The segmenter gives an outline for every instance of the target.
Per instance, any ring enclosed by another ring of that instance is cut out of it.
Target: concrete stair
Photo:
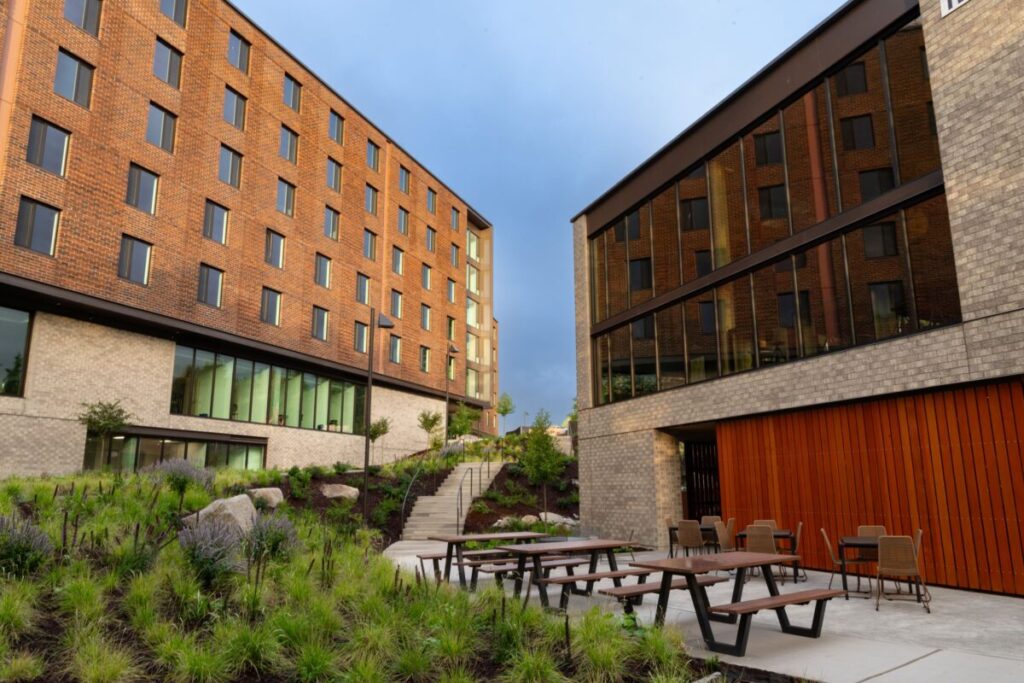
[[[465,518],[474,497],[479,496],[487,489],[502,467],[502,463],[494,462],[489,463],[479,462],[463,462],[458,465],[444,481],[433,496],[422,496],[417,499],[407,518],[403,533],[402,540],[416,540],[427,539],[431,535],[461,533],[463,529],[457,528],[456,513],[460,483],[462,487],[462,502],[459,518],[459,525],[464,524]],[[471,496],[470,485],[471,476],[473,480]],[[467,474],[471,469],[473,474]]]

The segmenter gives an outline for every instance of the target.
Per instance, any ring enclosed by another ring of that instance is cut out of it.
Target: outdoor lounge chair
[[[922,581],[918,563],[917,550],[914,539],[909,536],[890,536],[884,535],[879,537],[877,580],[876,612],[878,611],[881,598],[884,596],[887,600],[895,600],[894,594],[884,592],[884,577],[895,579],[898,587],[900,579],[910,579],[916,587],[916,601],[922,604],[926,611],[930,614],[930,593],[926,585]],[[911,591],[909,598],[915,600],[915,595]]]

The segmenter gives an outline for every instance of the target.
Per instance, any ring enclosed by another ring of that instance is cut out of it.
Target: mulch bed
[[[483,512],[472,509],[468,512],[465,524],[465,533],[480,533],[489,530],[499,519],[509,516],[521,517],[527,515],[537,515],[543,511],[543,491],[541,486],[533,486],[524,474],[510,474],[508,464],[494,480],[488,490],[505,491],[507,482],[512,481],[536,496],[537,506],[518,504],[511,506],[504,506],[482,497],[476,497],[475,502],[485,503],[488,507],[488,512]],[[571,481],[578,480],[578,461],[570,461],[563,474],[562,480],[567,487],[565,491],[560,491],[554,486],[548,486],[548,507],[550,512],[569,517],[579,516],[579,503],[562,506],[557,505],[558,499],[568,497],[570,493],[577,490]]]

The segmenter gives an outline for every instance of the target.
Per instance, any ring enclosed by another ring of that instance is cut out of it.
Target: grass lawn
[[[97,473],[58,478],[10,479],[0,482],[0,681],[77,681],[103,683],[126,681],[641,681],[687,681],[692,676],[677,632],[637,628],[618,616],[594,610],[567,623],[561,615],[523,608],[494,589],[471,594],[400,572],[375,550],[374,532],[336,520],[326,511],[286,505],[275,514],[261,513],[253,532],[241,536],[213,523],[182,531],[181,516],[270,474],[223,471],[205,483],[200,473],[180,469],[158,476],[152,473],[124,476]]]

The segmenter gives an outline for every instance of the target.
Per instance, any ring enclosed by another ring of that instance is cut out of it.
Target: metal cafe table
[[[531,583],[537,586],[541,605],[548,608],[549,602],[546,585],[543,578],[542,556],[555,555],[589,554],[590,560],[587,574],[595,574],[601,553],[605,554],[611,571],[618,571],[614,551],[619,548],[642,549],[646,547],[631,541],[611,539],[586,539],[555,542],[548,542],[525,545],[514,545],[502,546],[497,548],[518,557],[517,573],[514,594],[517,598],[521,591],[523,578],[527,570],[527,562],[532,561]],[[617,587],[622,584],[617,577],[614,582]],[[587,590],[592,589],[592,581]]]
[[[839,539],[838,547],[841,570],[842,587],[846,595],[846,599],[849,601],[847,567],[847,553],[848,549],[861,550],[868,550],[872,549],[877,552],[879,545],[878,536],[844,536]],[[861,587],[858,581],[858,589]]]
[[[790,554],[795,551],[794,546],[796,542],[795,535],[791,529],[773,529],[773,537],[777,544],[781,540],[787,541]],[[747,535],[745,530],[737,533],[735,537],[738,548],[745,545]],[[799,562],[793,564],[794,583],[798,583],[799,566]]]
[[[753,613],[770,608],[776,612],[783,633],[816,638],[820,636],[826,601],[844,594],[838,590],[811,589],[780,595],[772,570],[772,565],[798,561],[800,556],[737,551],[725,553],[632,562],[631,567],[662,572],[658,601],[655,619],[657,625],[663,625],[675,575],[685,577],[703,639],[710,650],[737,656],[744,656]],[[696,580],[698,575],[727,570],[736,570],[734,586],[730,603],[711,607],[705,587]],[[766,598],[741,601],[747,569],[759,566],[770,595]],[[804,604],[812,601],[816,603],[812,627],[791,626],[785,609],[787,605]],[[739,618],[739,627],[735,643],[724,642],[716,639],[711,625],[712,621],[734,624]]]
[[[547,537],[545,533],[533,532],[496,532],[494,533],[443,535],[429,536],[428,540],[445,542],[447,546],[443,576],[445,580],[450,582],[450,578],[453,555],[456,559],[460,584],[462,588],[466,588],[466,580],[463,562],[463,550],[465,545],[470,542],[510,541],[515,543],[528,542]]]

